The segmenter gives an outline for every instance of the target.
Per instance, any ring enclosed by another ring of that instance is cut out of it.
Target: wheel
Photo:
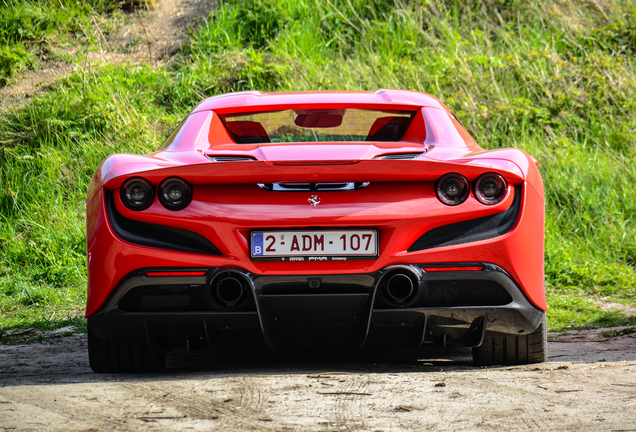
[[[162,370],[165,365],[165,354],[159,354],[152,352],[144,343],[127,343],[108,341],[99,338],[88,328],[88,347],[89,363],[92,370],[97,373],[120,373],[143,372],[153,372]]]
[[[496,365],[515,365],[546,362],[547,358],[547,330],[545,313],[543,319],[537,330],[527,335],[486,338],[480,346],[473,348],[473,360],[474,364],[483,366]]]

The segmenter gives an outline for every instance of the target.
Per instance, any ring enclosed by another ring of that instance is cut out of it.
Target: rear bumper
[[[245,344],[266,344],[273,349],[288,347],[360,347],[366,344],[401,345],[416,346],[425,343],[457,342],[469,346],[479,346],[485,337],[497,334],[517,335],[531,333],[542,323],[545,312],[532,305],[512,278],[498,266],[486,263],[454,263],[435,267],[482,267],[477,271],[458,270],[427,272],[423,264],[389,266],[373,273],[338,275],[259,275],[237,268],[140,269],[126,276],[112,293],[102,308],[88,318],[89,327],[100,339],[133,342],[146,342],[155,351],[166,351],[173,348],[202,349]],[[199,272],[197,276],[161,275],[175,270]]]

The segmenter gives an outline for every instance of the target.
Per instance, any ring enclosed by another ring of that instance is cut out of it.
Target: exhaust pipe
[[[387,283],[386,292],[393,302],[397,304],[402,304],[413,294],[414,288],[413,282],[410,277],[406,275],[401,273],[397,273],[390,277]]]
[[[385,306],[396,307],[403,307],[411,303],[418,296],[419,284],[419,277],[409,269],[399,268],[395,268],[385,274],[380,282],[380,289],[381,299]]]
[[[247,290],[243,276],[238,273],[232,272],[226,272],[218,277],[220,278],[213,282],[215,296],[219,302],[229,308],[233,308],[245,298],[245,294]]]

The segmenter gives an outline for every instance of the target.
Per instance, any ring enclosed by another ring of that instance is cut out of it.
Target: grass
[[[550,330],[556,332],[575,329],[582,329],[625,326],[636,326],[636,316],[629,316],[615,310],[605,310],[600,308],[598,303],[594,299],[587,296],[583,290],[572,288],[562,287],[558,289],[550,288],[547,289],[548,304],[549,305],[548,316],[548,322]]]
[[[143,153],[156,149],[168,130],[201,99],[219,93],[249,89],[269,91],[329,89],[372,90],[379,88],[405,88],[436,94],[456,112],[484,148],[521,147],[538,158],[546,187],[546,276],[549,304],[549,327],[554,330],[636,324],[635,320],[618,312],[601,311],[596,302],[601,298],[633,305],[636,301],[636,44],[636,1],[583,2],[566,0],[547,3],[537,0],[438,1],[334,0],[317,2],[306,0],[225,1],[196,32],[168,68],[143,65],[108,66],[90,71],[81,69],[47,93],[0,117],[0,330],[24,328],[45,322],[53,325],[79,313],[85,300],[84,198],[90,176],[101,159],[113,152]]]
[[[149,152],[155,149],[158,138],[147,118],[160,116],[145,106],[146,98],[144,91],[152,90],[158,74],[147,67],[129,68],[124,76],[121,72],[122,68],[106,67],[99,74],[75,75],[58,85],[57,90],[37,99],[26,108],[7,115],[1,120],[5,133],[4,146],[0,151],[0,163],[3,168],[0,174],[0,309],[0,330],[17,326],[30,326],[34,322],[44,321],[54,311],[60,311],[57,317],[74,316],[82,312],[85,301],[86,266],[85,251],[85,194],[94,169],[102,159],[114,151]],[[145,112],[139,112],[135,107],[145,107]]]

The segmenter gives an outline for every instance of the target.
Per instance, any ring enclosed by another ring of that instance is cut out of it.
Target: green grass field
[[[170,67],[127,65],[82,69],[20,107],[0,116],[0,332],[34,327],[48,330],[71,323],[82,325],[81,313],[85,299],[85,194],[90,177],[101,159],[114,152],[146,153],[157,148],[169,130],[202,98],[229,91],[259,89],[263,91],[400,88],[427,92],[438,96],[457,113],[483,148],[520,147],[539,159],[546,188],[546,279],[549,301],[548,326],[554,330],[636,324],[636,318],[598,308],[599,299],[636,305],[636,0],[593,2],[566,0],[552,2],[504,0],[467,1],[309,0],[225,1],[194,34]],[[5,9],[0,8],[0,49],[18,53],[0,73],[0,85],[6,85],[20,68],[38,67],[29,41],[18,36]],[[116,20],[112,5],[94,0],[82,15],[85,19]],[[73,34],[78,30],[59,17],[38,36],[50,44],[57,43],[47,29],[58,28],[57,34]],[[85,2],[42,2],[61,14],[56,3],[69,9]],[[4,1],[22,15],[20,2]]]

